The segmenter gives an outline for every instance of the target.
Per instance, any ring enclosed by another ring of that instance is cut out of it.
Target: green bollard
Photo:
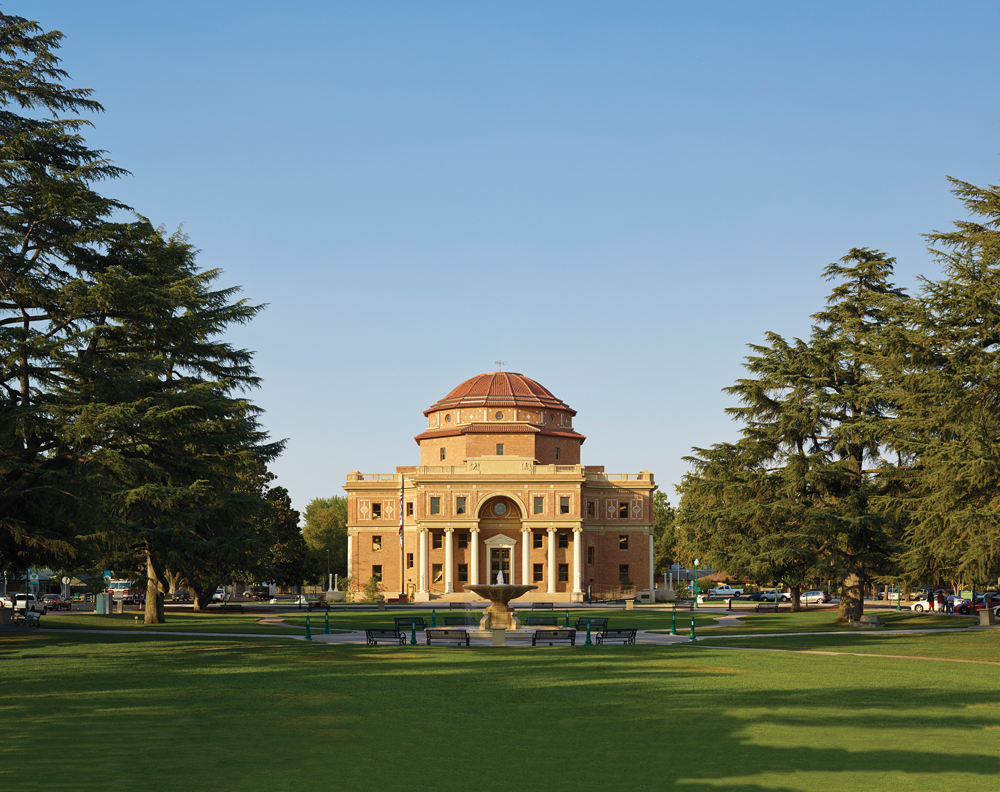
[[[329,614],[328,610],[325,614],[325,620],[323,634],[328,635],[330,634],[329,623]]]
[[[672,611],[672,620],[671,635],[677,635],[676,626],[676,611]]]
[[[415,620],[411,621],[411,636],[410,645],[416,645],[417,643],[416,637]]]
[[[568,608],[565,612],[565,623],[564,625],[566,628],[570,627],[568,611]]]
[[[591,634],[590,624],[590,620],[588,618],[587,623],[586,637],[584,645],[592,645]]]
[[[691,642],[695,642],[697,640],[695,636],[695,618],[693,614],[691,617],[690,640]]]
[[[436,627],[436,610],[432,609],[432,623],[431,627],[434,628]]]
[[[305,640],[310,641],[312,640],[310,625],[310,618],[308,614],[307,616],[306,623]]]

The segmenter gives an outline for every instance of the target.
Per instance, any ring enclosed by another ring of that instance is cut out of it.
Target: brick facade
[[[510,372],[473,377],[427,411],[428,430],[416,438],[420,448],[420,466],[396,468],[396,474],[349,474],[347,485],[350,576],[358,587],[375,574],[387,596],[408,592],[419,601],[443,597],[467,598],[463,584],[491,582],[498,564],[506,564],[505,578],[540,586],[523,599],[579,601],[588,587],[616,588],[626,576],[640,593],[652,588],[651,498],[656,486],[651,473],[607,475],[601,467],[580,465],[580,449],[585,438],[572,428],[574,411],[535,382]],[[404,487],[404,548],[398,544],[400,486]]]

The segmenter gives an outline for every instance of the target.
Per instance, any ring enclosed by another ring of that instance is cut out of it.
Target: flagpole
[[[399,515],[399,534],[400,556],[400,600],[405,594],[405,564],[403,534],[404,526],[404,500],[405,476],[401,471],[400,476],[401,485],[400,490]]]

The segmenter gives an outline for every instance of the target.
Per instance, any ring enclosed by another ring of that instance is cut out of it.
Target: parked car
[[[989,602],[986,601],[986,595],[976,597],[975,610],[971,601],[964,601],[954,609],[962,615],[971,615],[986,607],[992,608],[996,612],[1000,612],[1000,595],[994,592],[989,594]]]
[[[224,602],[226,598],[226,592],[223,587],[219,587],[212,596],[211,601],[214,602]]]
[[[47,608],[44,601],[40,600],[33,594],[16,593],[5,597],[2,602],[4,608],[11,608],[16,611],[26,609],[43,615],[47,615]]]
[[[775,602],[775,589],[765,589],[760,592],[761,601]],[[790,595],[783,592],[778,592],[778,602],[787,602],[791,599]]]
[[[49,594],[43,596],[42,599],[46,607],[55,610],[72,610],[72,602],[61,595],[57,594]]]
[[[186,589],[176,589],[172,594],[172,601],[178,602],[183,602],[190,601],[190,595]]]
[[[800,601],[805,604],[824,604],[830,602],[832,598],[825,591],[808,591],[801,594]]]

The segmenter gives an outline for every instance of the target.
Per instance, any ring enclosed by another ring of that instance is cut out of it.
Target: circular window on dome
[[[503,516],[507,511],[507,507],[505,503],[501,502],[495,504],[494,509],[495,514],[499,516]]]
[[[551,414],[549,414],[548,419],[549,422],[553,422],[554,418],[555,417]]]
[[[497,412],[494,417],[498,420],[502,420],[504,416],[503,412]]]
[[[450,423],[452,419],[450,414],[446,414],[445,418],[445,422],[446,422]]]

